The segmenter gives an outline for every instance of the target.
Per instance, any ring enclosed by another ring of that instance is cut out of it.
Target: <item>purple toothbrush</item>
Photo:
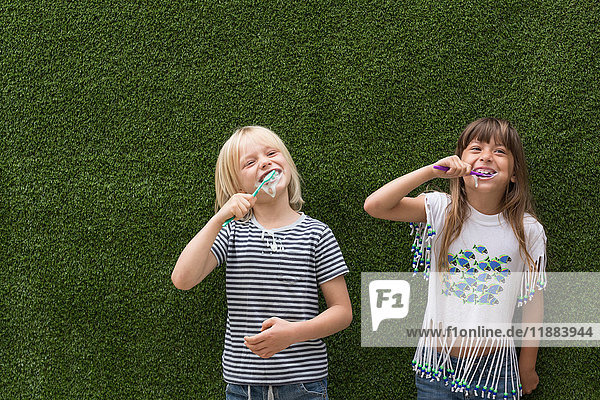
[[[470,175],[472,175],[485,177],[489,177],[495,175],[493,174],[489,174],[472,171],[471,170]],[[433,168],[436,169],[444,171],[448,171],[449,169],[449,167],[434,165]]]

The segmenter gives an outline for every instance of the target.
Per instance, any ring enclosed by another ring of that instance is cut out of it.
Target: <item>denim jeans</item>
[[[277,386],[245,385],[227,384],[226,393],[226,400],[328,400],[327,391],[327,380],[326,378],[319,381],[306,383],[292,384]]]
[[[488,370],[483,371],[485,365],[489,365],[494,355],[482,356],[478,367],[474,373],[473,370],[469,376],[471,389],[467,390],[452,392],[450,382],[447,386],[443,380],[429,379],[421,377],[421,373],[417,373],[415,379],[418,400],[463,400],[467,398],[482,398],[483,393],[482,389],[488,375]],[[500,400],[505,399],[504,393],[507,393],[507,400],[515,400],[520,398],[519,393],[517,371],[514,371],[514,375],[511,379],[510,373],[511,369],[510,363],[510,359],[506,358],[498,371],[500,376],[497,383],[495,399]],[[451,356],[452,365],[456,366],[458,359]],[[494,370],[490,376],[490,381],[496,370],[494,366]],[[476,390],[475,386],[480,381],[480,387]],[[489,399],[493,398],[494,393],[491,393]],[[485,393],[485,398],[487,399],[489,393]],[[486,364],[486,357],[490,358]],[[508,372],[509,376],[505,376]],[[481,381],[479,380],[481,375]]]

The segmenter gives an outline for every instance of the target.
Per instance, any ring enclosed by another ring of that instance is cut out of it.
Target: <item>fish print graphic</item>
[[[511,274],[510,270],[506,265],[513,260],[507,253],[492,258],[486,246],[478,244],[472,246],[473,251],[464,248],[455,254],[448,253],[448,262],[451,266],[442,279],[442,294],[446,296],[455,296],[462,300],[463,304],[484,305],[494,305],[499,304],[498,296],[503,292],[503,285]]]
[[[498,258],[498,259],[501,263],[506,264],[508,262],[512,261],[512,259],[507,255],[503,255],[499,257]]]
[[[465,303],[475,304],[477,302],[478,296],[477,294],[473,293],[469,295],[468,295],[464,302]]]
[[[497,294],[502,291],[503,291],[503,289],[500,285],[496,284],[491,286],[487,289],[487,292],[491,294]]]
[[[480,292],[478,293],[486,292],[488,290],[488,286],[482,283],[482,284],[477,285],[474,289],[475,292]]]
[[[465,282],[459,282],[455,284],[454,283],[454,287],[461,291],[465,292],[471,289],[471,287]]]
[[[476,285],[477,281],[477,279],[473,277],[465,277],[465,281],[469,286],[473,286]]]
[[[488,251],[485,246],[479,245],[474,245],[473,248],[474,249],[481,254],[487,254],[488,252]]]
[[[468,250],[460,250],[462,251],[458,254],[463,254],[466,258],[471,259],[475,259],[475,254],[472,252]]]
[[[495,259],[490,260],[489,263],[490,267],[495,270],[496,270],[502,265],[499,261],[494,258]]]
[[[488,293],[482,296],[480,296],[477,302],[477,304],[485,304],[494,305],[499,303],[499,301],[492,295]]]
[[[485,271],[491,271],[492,269],[489,263],[490,262],[485,261],[477,262],[476,261],[476,265],[480,270]]]
[[[462,256],[459,256],[457,259],[458,264],[462,267],[469,266],[469,261],[466,257]]]

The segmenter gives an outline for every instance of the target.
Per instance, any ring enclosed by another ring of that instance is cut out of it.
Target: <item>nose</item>
[[[490,150],[484,149],[480,154],[480,160],[485,162],[490,161],[491,161],[492,157],[492,154]]]
[[[261,169],[264,169],[272,164],[271,160],[270,159],[266,157],[262,157],[259,161],[259,165]]]

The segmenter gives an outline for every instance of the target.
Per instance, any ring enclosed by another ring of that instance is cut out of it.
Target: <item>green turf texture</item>
[[[539,217],[546,227],[550,271],[600,271],[598,245],[600,169],[599,111],[600,107],[600,9],[595,1],[542,1],[532,4],[516,1],[322,1],[26,2],[6,0],[0,7],[0,130],[2,137],[2,267],[0,271],[0,398],[133,398],[224,399],[220,365],[226,316],[223,268],[212,273],[200,286],[186,292],[175,289],[169,276],[182,249],[214,212],[214,165],[221,145],[237,127],[256,123],[273,129],[286,142],[303,178],[304,212],[331,225],[351,271],[347,278],[355,316],[351,327],[327,339],[330,359],[330,399],[402,399],[415,397],[414,376],[410,366],[413,348],[360,348],[360,272],[411,270],[409,226],[372,219],[362,210],[364,199],[380,186],[398,176],[451,154],[461,129],[471,121],[487,115],[510,119],[523,137]],[[532,399],[596,398],[600,386],[593,374],[600,366],[599,349],[540,349],[537,367],[541,382]]]

